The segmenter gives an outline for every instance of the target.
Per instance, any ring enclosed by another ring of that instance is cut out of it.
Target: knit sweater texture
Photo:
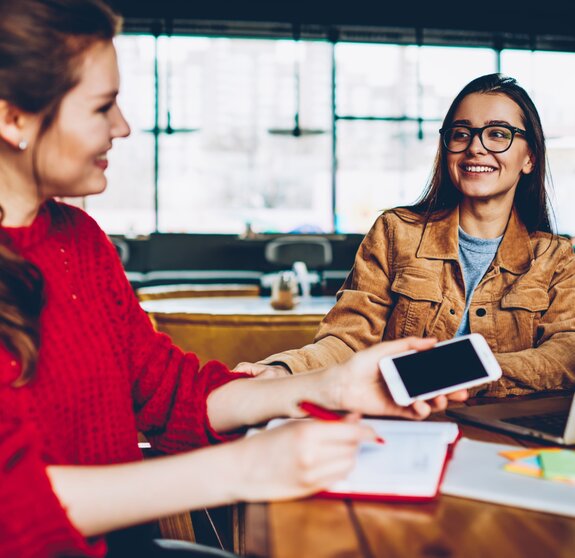
[[[32,225],[24,228],[1,228],[1,240],[41,270],[45,283],[45,301],[41,316],[41,345],[35,378],[22,388],[11,385],[21,372],[19,360],[0,342],[0,555],[15,558],[62,556],[103,556],[107,552],[104,538],[85,539],[70,522],[62,505],[53,491],[46,472],[47,465],[60,464],[96,465],[138,461],[142,456],[137,444],[137,432],[143,432],[156,451],[174,453],[206,445],[220,438],[211,430],[206,413],[206,399],[211,391],[238,376],[216,361],[207,362],[201,370],[195,354],[185,354],[171,343],[168,337],[155,331],[132,291],[113,245],[94,221],[82,210],[52,200],[44,204]]]

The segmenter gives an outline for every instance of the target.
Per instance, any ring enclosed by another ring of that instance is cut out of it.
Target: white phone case
[[[424,400],[455,391],[479,385],[499,379],[502,373],[500,366],[484,338],[479,334],[475,333],[439,343],[428,351],[432,351],[437,347],[469,340],[485,371],[484,377],[453,384],[436,390],[420,394],[414,397],[410,396],[396,367],[394,361],[404,356],[415,353],[417,351],[409,351],[381,359],[379,366],[391,394],[396,403],[402,406],[408,405],[417,400]],[[446,365],[451,364],[446,361]]]

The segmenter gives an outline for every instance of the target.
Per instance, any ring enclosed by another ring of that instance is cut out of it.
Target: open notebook
[[[430,500],[437,496],[446,464],[454,444],[460,436],[457,424],[445,422],[418,422],[372,419],[363,419],[386,441],[383,445],[372,443],[362,444],[358,454],[356,466],[347,478],[337,483],[319,496],[375,500]],[[268,427],[273,427],[285,422],[285,419],[277,419],[269,423]]]

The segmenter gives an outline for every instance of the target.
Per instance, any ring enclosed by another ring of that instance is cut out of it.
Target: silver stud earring
[[[26,150],[28,146],[28,144],[27,140],[23,139],[22,138],[18,144],[18,148],[22,151]]]

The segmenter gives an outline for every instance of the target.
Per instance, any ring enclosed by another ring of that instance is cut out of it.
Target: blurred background
[[[534,99],[543,120],[553,185],[552,196],[557,232],[575,236],[575,97],[575,38],[573,7],[567,2],[550,1],[538,6],[512,1],[500,6],[449,1],[423,5],[409,0],[398,5],[362,0],[338,7],[326,2],[185,1],[141,2],[116,0],[113,4],[125,15],[125,32],[116,40],[123,79],[119,102],[133,129],[131,137],[117,142],[110,158],[109,187],[103,195],[83,200],[83,205],[108,233],[126,241],[132,249],[126,265],[135,272],[162,269],[214,268],[205,252],[210,246],[219,259],[230,257],[218,248],[224,239],[228,243],[290,233],[321,235],[336,243],[333,269],[348,269],[358,242],[382,210],[415,201],[426,185],[437,146],[439,125],[453,97],[470,80],[485,73],[502,72],[518,79]],[[239,243],[238,262],[218,266],[227,269],[266,269],[265,259]],[[161,240],[163,248],[174,254],[174,261],[153,262],[143,244],[158,235],[174,235],[171,241]]]

